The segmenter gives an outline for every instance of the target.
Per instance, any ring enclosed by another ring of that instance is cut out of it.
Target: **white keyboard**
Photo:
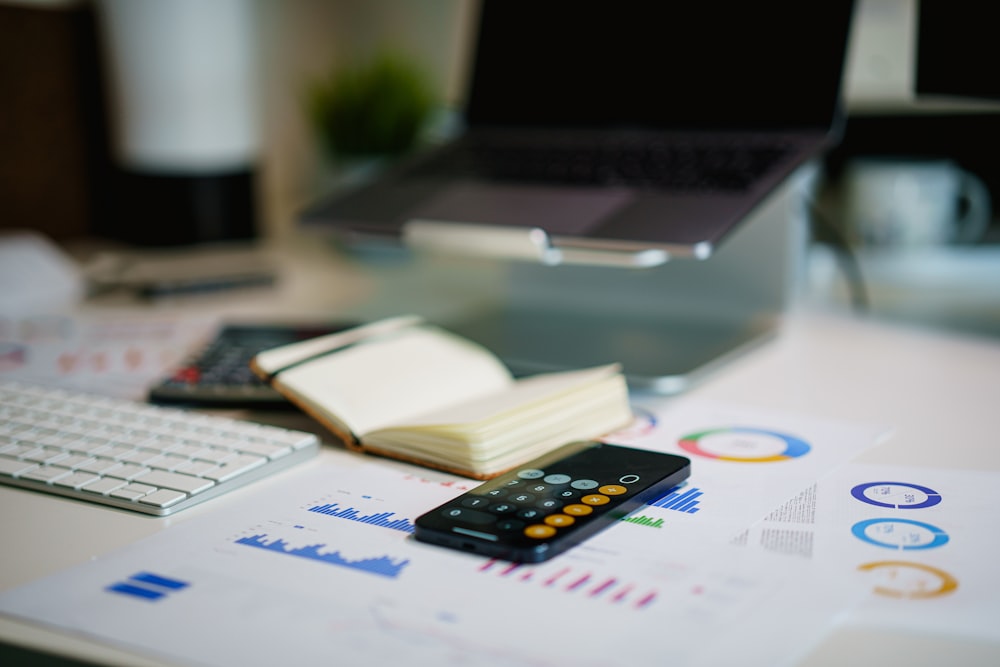
[[[313,434],[125,400],[20,383],[0,382],[0,483],[160,516],[171,514],[264,477],[315,455],[319,449],[319,439]]]

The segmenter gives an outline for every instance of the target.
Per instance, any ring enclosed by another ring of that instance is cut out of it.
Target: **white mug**
[[[845,229],[854,243],[867,246],[902,248],[923,248],[950,244],[973,243],[980,239],[990,224],[992,211],[989,191],[979,178],[948,160],[911,160],[883,158],[858,158],[847,165],[840,181],[840,210]]]

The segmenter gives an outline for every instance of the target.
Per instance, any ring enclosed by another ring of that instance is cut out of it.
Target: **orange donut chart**
[[[895,579],[898,572],[910,576],[924,574],[930,574],[936,581],[937,587],[926,588],[922,579],[918,579],[916,586],[895,588],[887,586],[875,585],[874,592],[881,595],[897,598],[923,599],[938,597],[949,594],[958,588],[958,581],[950,574],[940,569],[923,564],[904,561],[878,561],[860,565],[858,569],[862,571],[872,571],[886,569],[895,569],[890,572],[890,576]]]

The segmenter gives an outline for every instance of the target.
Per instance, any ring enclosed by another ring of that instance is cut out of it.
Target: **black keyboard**
[[[790,152],[785,148],[742,143],[700,144],[680,144],[652,141],[584,146],[568,142],[546,146],[528,145],[515,142],[496,143],[465,141],[421,168],[426,175],[449,178],[480,178],[502,181],[594,186],[622,186],[679,190],[744,190],[758,177],[773,167]]]

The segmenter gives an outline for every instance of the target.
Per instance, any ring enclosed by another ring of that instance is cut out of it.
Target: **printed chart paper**
[[[730,664],[783,665],[806,653],[831,627],[832,620],[858,604],[868,592],[851,567],[817,578],[813,563],[791,556],[729,545],[734,524],[745,531],[762,505],[777,507],[821,474],[877,442],[881,429],[717,405],[688,403],[639,419],[631,436],[637,445],[692,456],[694,473],[687,484],[652,502],[575,549],[540,565],[518,565],[415,542],[411,534],[416,517],[479,483],[367,455],[331,450],[237,506],[203,514],[114,553],[0,595],[0,612],[111,642],[147,654],[206,665],[339,664],[553,665],[664,664],[687,666]]]
[[[749,548],[792,554],[815,563],[823,572],[853,572],[870,590],[866,600],[850,617],[852,623],[898,627],[912,630],[1000,640],[1000,573],[994,555],[1000,552],[1000,534],[995,528],[1000,509],[1000,473],[995,472],[863,464],[854,463],[811,486],[749,530],[742,539]]]
[[[75,316],[64,314],[40,314],[31,316],[7,317],[0,315],[0,379],[21,381],[130,399],[144,399],[149,385],[164,376],[194,350],[208,341],[219,325],[215,318],[154,315],[144,316]]]
[[[889,435],[890,429],[883,425],[851,423],[776,411],[766,411],[739,405],[702,401],[669,399],[637,406],[635,423],[623,431],[609,435],[605,440],[689,457],[692,462],[692,474],[684,488],[637,513],[638,520],[679,522],[700,530],[708,538],[727,541],[814,482],[880,442]]]

